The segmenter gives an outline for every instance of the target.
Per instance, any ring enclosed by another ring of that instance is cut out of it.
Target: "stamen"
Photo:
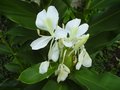
[[[40,34],[40,30],[38,28],[37,31],[38,36],[45,36]]]
[[[64,62],[64,61],[67,50],[65,50],[63,56],[62,65]]]

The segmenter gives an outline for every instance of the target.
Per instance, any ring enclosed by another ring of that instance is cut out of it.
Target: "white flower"
[[[67,31],[68,35],[68,37],[64,39],[63,40],[63,44],[67,47],[71,47],[75,44],[77,43],[75,42],[79,42],[78,41],[83,35],[86,36],[84,35],[86,31],[87,31],[89,26],[87,25],[89,24],[85,23],[81,25],[80,24],[81,20],[76,18],[77,19],[74,19],[70,21],[66,24],[65,30]]]
[[[37,50],[45,47],[49,42],[52,38],[51,36],[42,36],[42,37],[37,39],[33,41],[30,45],[32,48],[32,50]]]
[[[50,49],[48,54],[48,58],[49,60],[53,60],[55,62],[58,60],[59,56],[59,51],[58,42],[56,41]]]
[[[83,46],[80,53],[78,57],[78,61],[76,65],[76,70],[79,70],[81,67],[82,64],[84,67],[91,67],[92,63],[92,60],[84,47],[85,46]]]
[[[58,84],[60,81],[63,81],[67,78],[69,73],[70,73],[70,69],[65,65],[64,64],[60,64],[58,67],[58,68],[55,73],[55,75],[58,75],[57,80]]]
[[[78,50],[79,48],[85,44],[89,37],[89,34],[85,34],[87,35],[81,35],[83,36],[79,37],[78,41],[75,43],[74,50]]]
[[[53,34],[54,30],[55,29],[56,29],[58,23],[59,15],[58,17],[58,12],[54,6],[49,6],[47,11],[47,13],[45,9],[38,13],[36,20],[36,26],[40,29],[48,31],[51,35]]]
[[[38,13],[37,16],[35,24],[36,24],[37,28],[38,28],[45,31],[49,32],[50,35],[48,36],[40,35],[40,33],[38,30],[38,35],[41,36],[41,37],[33,41],[30,45],[32,48],[32,50],[37,50],[45,47],[50,41],[50,48],[48,54],[48,61],[45,61],[40,64],[39,69],[39,73],[42,74],[46,73],[48,70],[50,64],[50,60],[54,61],[52,62],[58,62],[56,61],[61,60],[57,63],[60,63],[57,70],[55,71],[55,75],[58,75],[57,80],[58,84],[61,81],[63,81],[67,79],[69,72],[70,74],[70,70],[65,64],[63,64],[67,62],[66,55],[67,55],[71,57],[74,57],[70,55],[73,55],[79,54],[77,63],[75,61],[76,65],[76,69],[79,70],[82,65],[86,67],[90,67],[92,63],[92,61],[85,48],[84,49],[84,44],[85,44],[89,37],[89,34],[84,34],[87,32],[88,28],[89,27],[87,23],[80,25],[81,20],[76,18],[68,22],[65,27],[65,29],[63,25],[63,28],[59,27],[58,24],[59,15],[58,12],[54,6],[49,6],[47,10],[47,12],[45,9]],[[65,48],[68,47],[72,48],[73,49]],[[79,49],[80,51],[81,49],[80,54],[79,53]]]
[[[66,31],[62,28],[58,26],[57,27],[55,33],[55,38],[56,40],[64,38],[68,37],[67,36],[67,31]]]
[[[48,69],[50,62],[49,61],[45,61],[41,63],[39,69],[39,73],[42,74],[46,73],[48,70]]]
[[[30,46],[32,47],[32,50],[37,50],[43,48],[48,44],[50,40],[55,38],[55,40],[57,40],[61,38],[65,38],[67,36],[67,32],[66,32],[61,28],[56,24],[58,24],[58,20],[59,18],[58,13],[55,7],[53,6],[49,6],[47,11],[47,13],[45,9],[38,13],[36,20],[36,26],[40,29],[45,30],[49,32],[51,36],[43,36],[33,41]]]
[[[33,41],[30,46],[31,46],[33,50],[37,50],[43,48],[48,44],[50,40],[54,38],[54,32],[57,26],[59,17],[58,14],[58,13],[55,7],[53,6],[49,6],[47,11],[47,13],[45,9],[38,13],[36,20],[36,26],[40,29],[45,30],[49,32],[51,36],[43,36]]]

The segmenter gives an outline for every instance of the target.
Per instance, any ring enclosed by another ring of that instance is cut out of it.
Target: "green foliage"
[[[108,47],[112,45],[113,45],[113,43],[120,40],[120,0],[80,0],[80,2],[79,2],[82,7],[75,8],[71,6],[72,0],[40,0],[40,6],[34,3],[29,0],[21,1],[23,0],[1,0],[0,3],[0,17],[3,18],[3,16],[8,19],[2,22],[2,19],[0,19],[0,55],[2,55],[6,56],[5,59],[7,59],[6,64],[5,62],[3,66],[2,56],[1,57],[0,69],[2,72],[1,67],[8,75],[1,73],[0,74],[0,90],[7,90],[9,87],[9,90],[34,90],[34,89],[38,90],[42,89],[43,90],[94,90],[118,90],[120,89],[119,82],[120,84],[120,79],[118,76],[114,75],[110,72],[109,73],[105,71],[105,72],[100,74],[95,72],[94,69],[87,70],[82,68],[80,71],[74,71],[64,83],[59,83],[59,85],[56,81],[56,77],[54,81],[54,74],[53,74],[56,69],[57,65],[51,65],[50,68],[47,73],[43,74],[44,75],[40,74],[39,73],[38,69],[40,64],[37,64],[45,60],[47,60],[47,55],[48,47],[45,47],[47,48],[36,51],[32,51],[30,47],[30,43],[34,40],[39,37],[36,30],[35,21],[37,13],[43,9],[47,9],[48,6],[53,5],[56,7],[60,15],[60,21],[59,25],[62,25],[62,22],[67,23],[68,20],[75,18],[81,18],[82,20],[83,21],[88,23],[90,27],[88,33],[90,33],[90,37],[88,41],[84,46],[88,49],[87,50],[91,56],[96,55],[97,52],[104,49],[104,47]],[[40,33],[46,34],[48,34],[47,33],[43,31]],[[96,60],[95,57],[92,57],[93,60]],[[10,76],[8,72],[12,73]],[[46,78],[51,77],[50,80]],[[106,58],[110,55],[108,55],[104,58]],[[101,61],[100,61],[100,63],[105,63]],[[17,81],[21,81],[22,83],[21,83]],[[32,84],[30,85],[25,85],[27,84]],[[95,67],[95,65],[92,66]]]
[[[35,20],[37,11],[38,10],[34,8],[33,5],[25,2],[23,2],[19,0],[11,0],[13,1],[3,0],[5,1],[0,1],[0,13],[1,13],[7,17],[11,20],[23,26],[24,27],[31,29],[36,29],[35,24]]]
[[[8,71],[15,72],[19,72],[20,70],[20,66],[14,63],[9,63],[5,65],[5,67]]]
[[[88,32],[90,33],[91,37],[88,42],[86,46],[87,46],[89,52],[93,53],[100,49],[109,44],[111,44],[115,41],[120,40],[119,36],[118,38],[120,31],[119,33],[120,25],[120,21],[119,23],[120,17],[119,18],[120,12],[120,6],[119,8],[120,3],[119,0],[111,0],[108,2],[107,0],[97,1],[97,2],[94,0],[95,1],[91,2],[91,5],[90,5],[88,10],[93,12],[91,13],[87,13],[90,15],[89,18],[88,23],[90,24],[90,28]]]
[[[98,74],[94,72],[84,69],[83,70],[74,72],[70,77],[70,79],[71,79],[78,84],[81,85],[81,84],[87,87],[88,89],[89,90],[118,90],[120,88],[119,84],[120,82],[120,78],[116,76],[111,74],[111,73]]]
[[[56,66],[52,67],[51,66],[47,73],[43,74],[40,74],[39,72],[39,68],[40,64],[36,64],[38,65],[33,66],[29,68],[28,68],[22,72],[18,79],[19,80],[23,82],[24,83],[29,84],[33,84],[41,81],[47,78],[49,78],[49,76],[51,76],[54,72],[56,70]]]
[[[56,82],[52,80],[48,81],[42,89],[43,90],[69,90],[68,86],[64,84],[59,84]],[[54,87],[53,88],[53,86],[54,86]]]
[[[0,53],[3,54],[11,53],[8,47],[7,48],[4,44],[0,44]]]

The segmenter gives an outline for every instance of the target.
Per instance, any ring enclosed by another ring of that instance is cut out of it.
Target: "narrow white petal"
[[[76,19],[78,18],[74,19],[68,22],[66,25],[65,29],[69,31],[68,32],[72,29],[78,27],[80,25],[81,19]]]
[[[45,9],[43,10],[37,14],[36,22],[35,22],[37,27],[40,29],[45,30],[47,30],[47,28],[45,24],[44,23],[45,19],[47,18],[47,14]]]
[[[84,59],[82,65],[86,67],[91,67],[92,64],[92,60],[86,50],[85,49],[85,54]]]
[[[53,60],[55,62],[58,60],[59,56],[59,51],[58,42],[55,42],[51,49],[49,51],[48,56],[49,60]]]
[[[33,41],[30,45],[32,48],[32,50],[37,50],[43,48],[48,44],[52,37],[50,36],[42,36],[42,37],[37,39]]]
[[[59,17],[58,12],[54,6],[49,6],[47,12],[47,17],[51,20],[52,24],[52,28],[55,29],[56,29],[58,22]]]
[[[50,62],[49,61],[45,61],[41,63],[39,69],[39,73],[42,74],[46,73],[48,70],[48,69]]]
[[[78,57],[78,61],[76,65],[76,70],[79,70],[80,69],[83,62],[84,56],[84,51],[82,50],[79,55]]]
[[[89,27],[90,26],[86,23],[85,23],[81,25],[80,24],[78,32],[77,37],[79,37],[85,33],[86,33]]]
[[[63,38],[66,38],[67,36],[67,32],[65,30],[58,26],[55,32],[55,36],[56,40]]]
[[[79,70],[81,67],[82,63],[78,61],[76,65],[76,70]]]
[[[82,49],[78,57],[78,61],[82,63],[84,58],[84,51]]]

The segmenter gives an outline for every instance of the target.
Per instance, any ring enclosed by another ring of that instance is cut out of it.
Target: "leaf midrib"
[[[107,17],[104,18],[93,24],[92,24],[90,28],[91,28],[97,24],[98,24],[107,19],[108,19],[113,16],[119,13],[120,11],[119,9],[118,11],[112,14]]]

